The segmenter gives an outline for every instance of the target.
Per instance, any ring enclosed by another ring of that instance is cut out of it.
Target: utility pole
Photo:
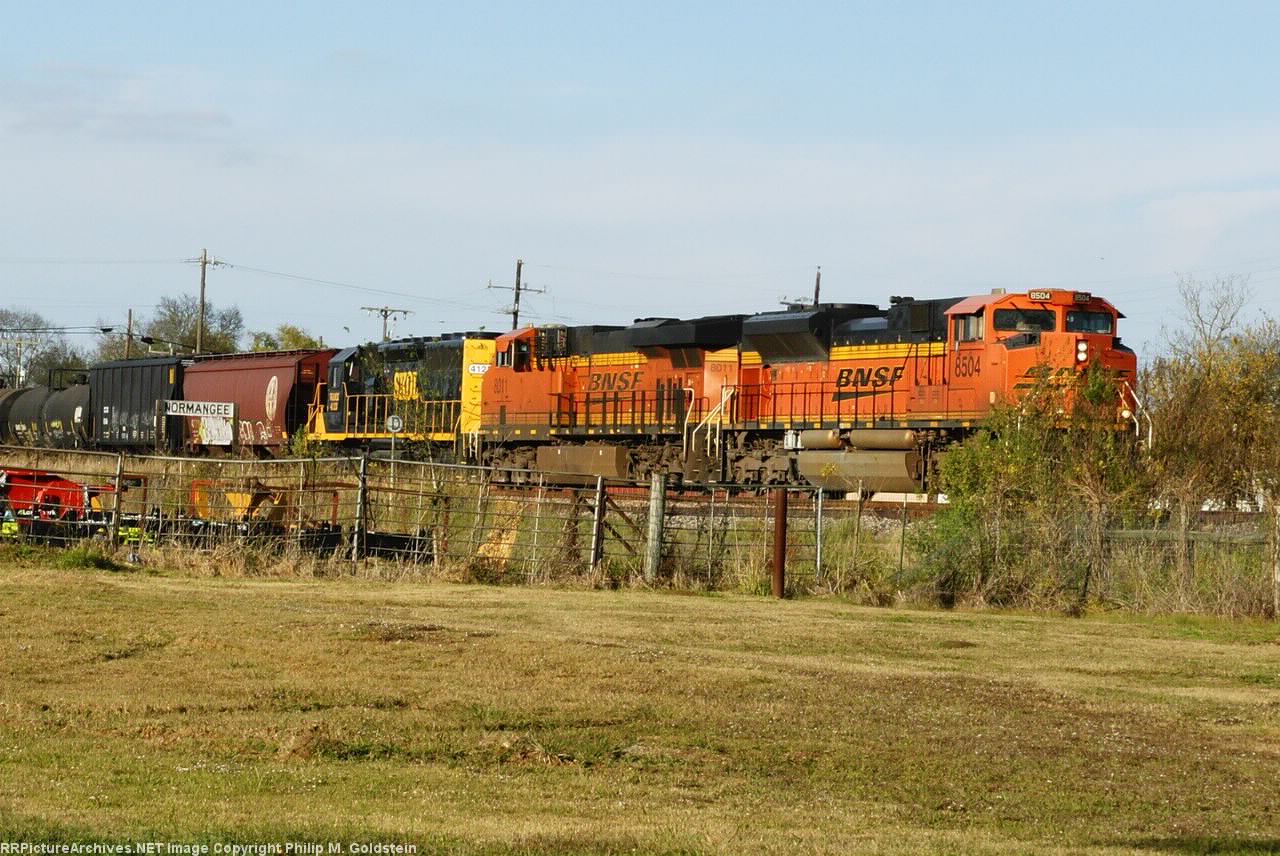
[[[816,272],[813,303],[816,308],[819,304],[820,289],[821,277],[821,266],[819,265]]]
[[[546,294],[546,289],[532,288],[522,285],[522,276],[523,260],[517,258],[515,281],[514,287],[500,286],[495,286],[490,283],[488,288],[493,289],[512,290],[514,294],[513,307],[509,310],[503,310],[504,314],[510,314],[512,318],[512,330],[518,329],[519,325],[520,297],[522,293],[529,292],[529,293]]]
[[[206,278],[207,268],[211,266],[215,267],[225,265],[225,262],[209,257],[207,249],[202,249],[201,257],[185,260],[189,263],[196,263],[200,265],[200,280],[199,303],[194,354],[202,354],[205,324],[206,308]]]
[[[403,309],[386,306],[378,307],[362,306],[362,310],[381,316],[382,320],[382,341],[389,341],[389,319],[393,318],[398,315],[406,317],[411,314],[413,314],[412,310]]]
[[[131,307],[128,311],[128,315],[124,359],[131,359],[132,355],[133,325],[133,311]]]
[[[23,363],[24,348],[34,348],[40,345],[39,340],[18,336],[0,335],[0,342],[14,347],[16,351],[15,386],[20,388],[25,381],[25,371]]]

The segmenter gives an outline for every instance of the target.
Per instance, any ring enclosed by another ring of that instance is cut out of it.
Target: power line
[[[180,264],[185,261],[181,259],[62,259],[40,258],[0,258],[0,264],[65,265],[131,265]]]
[[[30,327],[0,328],[0,334],[17,333],[49,333],[64,334],[85,333],[98,334],[112,332],[115,325],[106,325],[97,324],[93,325],[76,325],[45,327]]]
[[[479,311],[485,311],[485,307],[460,301],[431,297],[383,288],[365,286],[357,284],[271,270],[235,263],[226,263],[228,268],[240,270],[328,287],[349,290],[371,294],[382,295]]]

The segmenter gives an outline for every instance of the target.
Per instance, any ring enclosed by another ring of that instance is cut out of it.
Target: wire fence
[[[693,491],[583,477],[568,485],[527,473],[365,456],[262,460],[160,457],[0,447],[0,541],[69,545],[89,541],[122,547],[139,556],[166,548],[223,555],[304,556],[338,572],[372,562],[451,573],[476,581],[532,584],[574,578],[602,587],[644,583],[694,590],[772,591],[779,560],[785,570],[785,592],[860,592],[869,603],[902,602],[903,592],[932,585],[947,570],[915,549],[913,519],[927,512],[913,504],[874,509],[854,499],[836,500],[812,488],[787,489],[785,526],[778,528],[779,492],[721,486]],[[1128,608],[1155,611],[1189,610],[1236,614],[1265,614],[1270,601],[1269,546],[1258,515],[1246,516],[1185,534],[1162,528],[1108,531],[1105,570],[1094,582],[1099,597]],[[1044,556],[1041,565],[1063,565],[1062,579],[1086,563],[1083,535],[1053,540],[1081,547]]]
[[[3,539],[63,546],[89,540],[126,546],[135,552],[174,546],[202,552],[231,547],[269,553],[295,552],[337,563],[383,560],[406,564],[465,569],[471,579],[494,582],[540,582],[566,576],[590,576],[601,585],[620,585],[637,579],[700,588],[767,589],[774,556],[773,508],[755,495],[721,487],[703,494],[664,492],[659,525],[653,526],[650,488],[584,476],[577,485],[553,484],[536,477],[465,466],[357,457],[262,460],[180,458],[0,448],[0,515]],[[793,591],[812,587],[820,578],[816,550],[815,490],[792,490],[784,554]]]

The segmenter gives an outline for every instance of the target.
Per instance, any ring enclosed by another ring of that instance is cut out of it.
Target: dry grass
[[[779,602],[744,597],[477,587],[408,581],[235,579],[58,568],[30,555],[0,568],[0,840],[403,840],[446,853],[1075,852],[1265,853],[1280,850],[1276,771],[1280,755],[1280,647],[1275,625],[1207,620],[1071,620],[1011,615],[873,610],[826,600]]]

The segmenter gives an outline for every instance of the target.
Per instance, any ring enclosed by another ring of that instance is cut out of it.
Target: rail
[[[1131,413],[1130,420],[1134,423],[1136,436],[1141,437],[1142,431],[1142,420],[1145,420],[1147,427],[1147,449],[1151,448],[1154,437],[1154,422],[1149,410],[1145,406],[1127,380],[1122,382],[1125,390],[1129,395],[1134,405],[1134,409]]]
[[[799,425],[809,425],[872,423],[892,419],[905,411],[905,399],[900,405],[895,398],[906,395],[906,390],[899,389],[891,381],[878,386],[841,385],[834,381],[798,381],[794,382],[748,385],[737,387],[737,421],[770,428],[788,428]]]
[[[690,391],[673,385],[656,391],[638,390],[574,393],[552,393],[549,412],[541,413],[522,412],[505,414],[508,424],[546,424],[555,429],[574,431],[628,433],[673,433],[684,430],[690,420],[701,420],[706,410],[705,399],[694,399]]]
[[[724,386],[721,390],[721,399],[718,405],[710,410],[704,418],[693,428],[692,432],[686,431],[683,437],[683,457],[688,458],[688,446],[695,442],[699,431],[705,429],[706,433],[705,447],[704,451],[708,459],[718,457],[720,438],[725,420],[724,416],[728,406],[732,401],[736,391],[733,386]],[[692,396],[694,390],[687,390]]]
[[[461,417],[461,400],[398,400],[388,394],[357,394],[345,396],[344,433],[355,435],[387,435],[386,419],[393,415],[399,416],[403,423],[402,434],[410,436],[453,435]]]

